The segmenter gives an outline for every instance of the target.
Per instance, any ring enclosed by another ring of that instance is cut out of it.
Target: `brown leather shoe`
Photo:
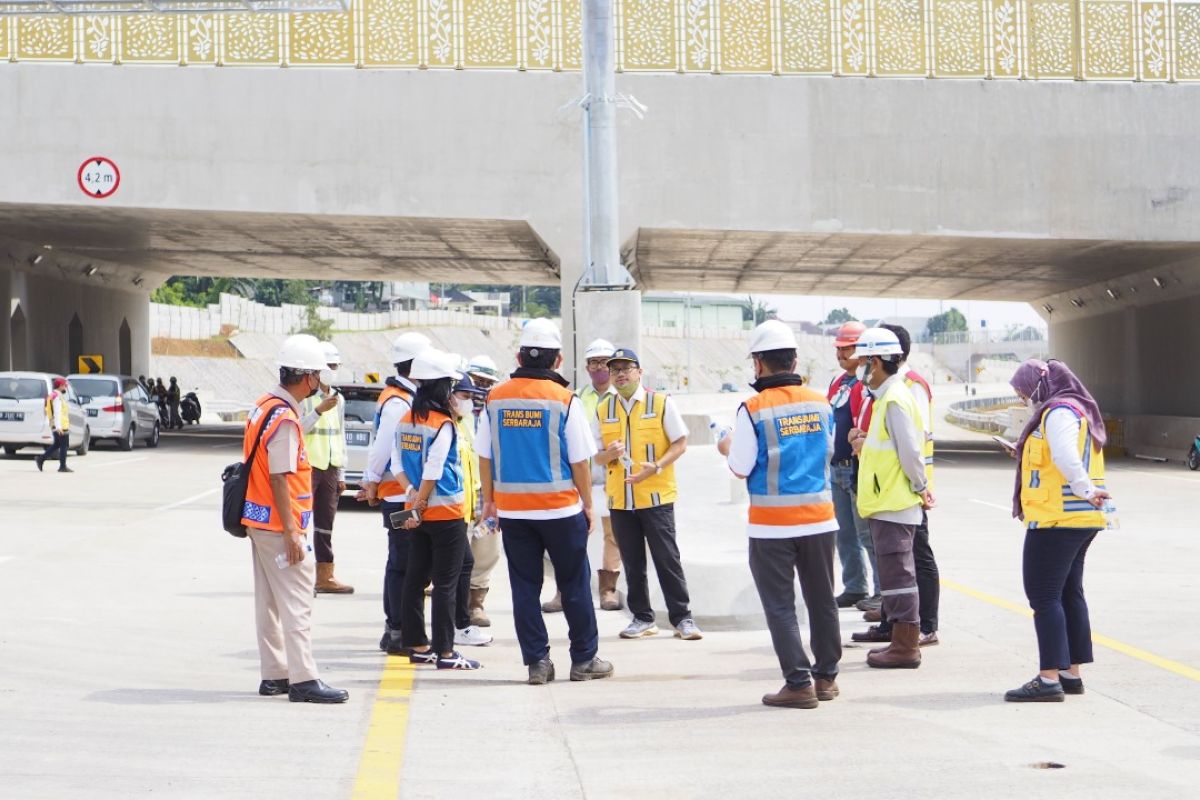
[[[469,593],[468,610],[469,619],[472,626],[485,627],[491,627],[491,622],[486,613],[483,605],[488,592],[488,588],[480,589],[471,588]]]
[[[881,609],[875,608],[877,609],[869,609],[863,612],[863,620],[869,622],[877,623],[882,621]]]
[[[561,599],[561,593],[556,592],[555,596],[551,600],[541,604],[541,609],[543,613],[560,613],[563,609]]]
[[[829,701],[834,699],[841,693],[834,678],[815,678],[815,690],[816,696],[819,701]]]
[[[919,647],[935,646],[939,644],[938,633],[936,632],[922,633],[919,639]]]
[[[618,571],[598,570],[598,583],[600,598],[600,610],[612,611],[619,610],[623,607],[616,589],[619,575]]]
[[[353,586],[340,583],[334,576],[334,563],[317,563],[317,576],[315,584],[315,593],[348,594],[354,594]]]
[[[856,632],[851,635],[852,642],[892,642],[892,632],[883,632],[877,624],[869,627],[866,631]]]
[[[921,662],[921,655],[918,643],[920,635],[919,625],[915,623],[905,623],[897,622],[893,624],[891,645],[881,652],[870,652],[867,657],[867,666],[875,668],[918,668]]]
[[[767,694],[762,697],[763,704],[769,706],[808,709],[816,708],[819,702],[814,686],[810,683],[802,688],[793,687],[789,684],[785,684],[777,693]]]

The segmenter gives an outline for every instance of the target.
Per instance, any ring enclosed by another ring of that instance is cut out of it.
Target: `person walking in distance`
[[[863,361],[859,368],[866,389],[874,399],[869,426],[864,435],[860,430],[851,443],[860,457],[857,492],[859,513],[869,521],[879,567],[883,611],[894,624],[889,646],[868,652],[867,665],[878,668],[915,668],[920,666],[919,600],[913,553],[916,527],[922,523],[923,512],[935,505],[925,472],[924,432],[916,400],[899,372],[903,356],[900,342],[893,331],[873,327],[862,333],[856,345],[856,353]]]
[[[68,401],[69,384],[65,378],[55,377],[52,382],[53,388],[46,398],[45,405],[45,412],[52,436],[52,443],[35,460],[38,470],[43,471],[45,462],[57,456],[59,460],[59,473],[72,473],[74,471],[67,466],[70,423]]]
[[[479,425],[476,447],[480,460],[485,520],[498,518],[509,568],[515,626],[530,685],[542,685],[556,678],[546,628],[538,600],[543,581],[543,556],[549,552],[562,598],[570,638],[571,680],[582,681],[612,676],[613,665],[597,657],[598,637],[595,611],[591,602],[587,540],[593,515],[590,464],[595,448],[580,400],[567,389],[567,381],[554,371],[562,364],[560,331],[552,321],[541,319],[526,321],[519,340],[518,368],[508,381],[492,389]]]
[[[656,635],[658,631],[649,597],[646,557],[648,548],[677,638],[696,641],[703,637],[691,614],[689,594],[676,539],[674,505],[678,495],[673,464],[686,451],[688,430],[672,399],[664,393],[647,391],[641,384],[642,372],[638,356],[631,348],[617,348],[607,364],[615,387],[601,398],[595,415],[590,422],[599,449],[593,461],[607,470],[605,492],[612,519],[612,525],[626,569],[627,599],[633,618],[620,637],[630,639]]]
[[[324,351],[315,337],[301,334],[286,339],[278,356],[279,385],[258,400],[247,421],[243,445],[244,458],[248,459],[257,441],[262,440],[250,469],[242,522],[248,530],[253,561],[257,634],[261,673],[260,694],[266,696],[286,694],[292,702],[339,703],[347,701],[349,693],[326,685],[319,677],[311,646],[311,616],[315,570],[306,534],[312,517],[312,474],[299,422],[300,403],[317,392],[321,383],[329,383]]]
[[[180,405],[182,394],[176,377],[172,376],[169,379],[169,385],[167,389],[167,403],[169,411],[170,427],[173,429],[182,429],[184,426],[180,413]]]
[[[1024,521],[1023,578],[1025,592],[1033,613],[1039,653],[1039,674],[1023,685],[1006,693],[1006,702],[1061,702],[1066,694],[1084,694],[1080,665],[1094,661],[1089,611],[1083,587],[1085,557],[1098,532],[1112,524],[1106,512],[1112,509],[1105,479],[1104,445],[1107,439],[1103,418],[1095,399],[1063,361],[1029,359],[1016,370],[1010,382],[1016,394],[1034,411],[1011,454],[1017,459],[1016,482],[1013,497],[1013,517]]]
[[[750,498],[748,533],[750,566],[785,682],[778,692],[762,696],[765,705],[809,709],[840,695],[836,681],[842,649],[834,580],[833,555],[838,527],[829,472],[835,426],[832,408],[822,395],[804,386],[802,378],[796,374],[797,344],[791,327],[772,319],[755,328],[749,343],[756,377],[753,387],[758,393],[739,408],[733,433],[717,443],[735,476],[746,479]],[[796,613],[794,581],[798,577],[809,617],[810,641],[815,661],[810,662],[801,640]]]
[[[315,589],[318,594],[353,594],[353,586],[341,583],[334,577],[333,529],[340,497],[345,490],[344,469],[346,462],[344,399],[330,384],[322,383],[318,394],[302,402],[302,426],[305,436],[305,444],[312,468],[314,504],[314,533],[317,575]],[[335,379],[341,364],[340,352],[332,342],[324,342],[322,346],[329,374]]]

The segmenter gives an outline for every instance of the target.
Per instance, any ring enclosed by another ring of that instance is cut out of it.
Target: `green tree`
[[[947,311],[932,317],[927,321],[927,332],[931,335],[950,332],[967,331],[967,321],[964,315],[956,308],[953,307]]]
[[[334,320],[324,318],[319,315],[317,305],[314,303],[307,307],[307,317],[305,326],[295,331],[297,333],[309,334],[321,341],[329,341],[334,325]]]
[[[743,308],[743,318],[747,319],[747,313],[750,321],[756,326],[769,319],[776,319],[778,314],[778,310],[769,305],[764,301],[753,296],[747,296],[748,306]]]
[[[848,308],[842,307],[830,311],[822,324],[839,324],[851,321],[857,321],[857,318],[849,312]]]

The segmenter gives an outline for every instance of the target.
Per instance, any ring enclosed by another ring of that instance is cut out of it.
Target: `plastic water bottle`
[[[720,426],[714,421],[709,421],[709,427],[716,444],[721,442],[730,435],[730,429],[726,426]]]
[[[1104,501],[1103,509],[1106,519],[1106,529],[1115,530],[1120,529],[1120,522],[1117,513],[1117,508],[1110,498]]]

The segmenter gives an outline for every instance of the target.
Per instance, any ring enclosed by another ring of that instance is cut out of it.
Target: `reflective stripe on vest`
[[[627,484],[625,479],[640,468],[642,462],[654,462],[669,448],[671,443],[665,429],[665,409],[667,397],[660,393],[646,391],[644,400],[633,404],[631,412],[627,413],[617,393],[609,393],[597,407],[602,446],[607,447],[612,441],[623,441],[626,454],[634,463],[631,471],[619,459],[608,463],[605,486],[609,508],[621,510],[642,509],[672,503],[678,498],[673,464],[665,466],[661,472],[633,485]]]
[[[393,399],[400,398],[410,410],[413,396],[407,388],[395,386],[388,384],[381,393],[377,403],[377,408],[374,420],[374,430],[377,437],[381,423],[382,411],[385,405]],[[380,479],[376,494],[381,498],[393,497],[406,494],[405,488],[395,479],[390,458]]]
[[[569,390],[550,380],[514,378],[490,390],[486,405],[492,440],[492,468],[495,501],[500,511],[554,510],[569,507],[580,500],[572,479],[565,434],[567,416],[573,396]]]
[[[933,490],[934,439],[932,429],[934,413],[931,388],[926,380],[915,371],[909,370],[905,376],[905,384],[910,388],[917,383],[922,386],[928,399],[927,416],[922,417],[924,432],[924,438],[923,453],[926,478],[929,490]]]
[[[747,400],[744,406],[754,427],[758,448],[757,461],[746,481],[750,497],[749,520],[751,524],[779,526],[813,525],[836,520],[829,477],[829,444],[834,426],[832,407],[823,395],[804,386],[783,386],[767,389]]]
[[[453,438],[442,471],[428,500],[428,506],[423,515],[424,519],[435,521],[463,519],[464,491],[457,439],[457,427],[447,415],[432,410],[421,422],[414,419],[414,413],[411,409],[402,419],[397,427],[397,439],[403,472],[413,486],[420,487],[429,448],[443,426],[448,424]]]
[[[887,409],[891,405],[897,405],[911,418],[915,429],[922,430],[921,418],[914,395],[902,381],[896,381],[882,398],[875,400],[869,429],[860,456],[860,467],[858,481],[858,508],[861,516],[865,518],[883,512],[905,510],[921,503],[921,498],[913,490],[910,482],[901,465],[895,442],[886,430]]]
[[[343,468],[346,463],[345,437],[343,419],[344,398],[338,394],[338,401],[334,408],[318,416],[316,424],[312,430],[305,434],[305,444],[311,465],[316,469]],[[301,406],[305,415],[313,412],[319,403],[315,397],[306,399]]]
[[[248,418],[243,445],[243,459],[248,458],[261,428],[265,428],[261,443],[251,466],[242,518],[242,524],[257,529],[282,532],[284,527],[282,518],[276,508],[271,485],[267,444],[282,424],[289,421],[299,427],[299,419],[286,402],[272,395],[267,395],[259,400]],[[311,470],[302,436],[297,436],[297,471],[287,474],[287,483],[291,508],[296,526],[301,530],[307,530],[312,514],[313,498],[312,493]]]
[[[1055,465],[1045,436],[1046,418],[1055,408],[1067,408],[1080,420],[1080,429],[1076,444],[1083,466],[1092,482],[1099,489],[1105,489],[1105,466],[1103,450],[1095,448],[1086,417],[1080,416],[1075,408],[1066,404],[1056,404],[1043,411],[1041,424],[1026,440],[1022,455],[1021,505],[1025,521],[1030,528],[1106,528],[1106,519],[1103,511],[1094,507],[1085,499],[1075,495],[1069,483]]]

